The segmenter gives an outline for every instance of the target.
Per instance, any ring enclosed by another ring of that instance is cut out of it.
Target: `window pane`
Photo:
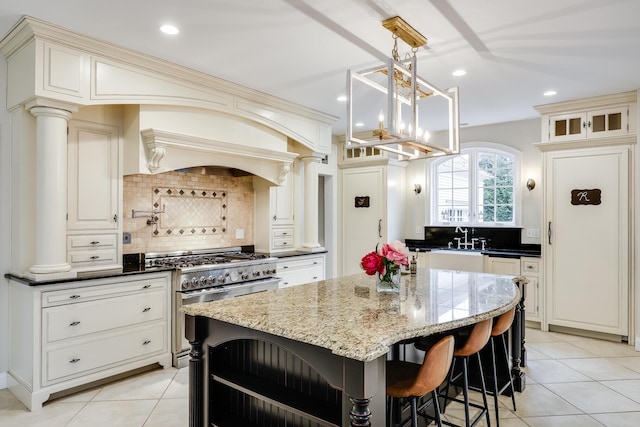
[[[493,171],[495,166],[495,156],[490,153],[480,153],[478,157],[478,171],[486,171],[488,175],[493,175]]]
[[[497,167],[500,168],[513,169],[514,163],[514,161],[512,157],[503,155],[497,155]]]
[[[453,184],[452,175],[449,173],[440,173],[442,174],[438,174],[438,188],[441,189],[448,189],[452,188]]]
[[[492,188],[486,188],[479,191],[479,201],[484,204],[495,204],[495,197],[496,193],[494,189]]]
[[[513,221],[513,210],[512,206],[498,206],[496,209],[496,221],[499,222],[509,222]]]
[[[498,187],[496,190],[496,197],[495,202],[498,204],[512,204],[513,202],[513,188],[511,187]]]
[[[478,210],[483,212],[482,216],[478,217],[481,218],[481,222],[494,222],[494,214],[495,210],[494,206],[484,206]]]

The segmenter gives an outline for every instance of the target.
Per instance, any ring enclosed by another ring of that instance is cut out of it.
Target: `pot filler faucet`
[[[482,250],[484,250],[486,241],[483,239],[476,238],[472,238],[470,242],[468,239],[468,229],[464,227],[464,229],[459,226],[456,226],[455,233],[464,233],[464,240],[459,237],[454,238],[455,241],[457,241],[457,249],[469,249],[474,250],[476,242],[480,241],[482,245]],[[450,242],[449,247],[453,244]]]

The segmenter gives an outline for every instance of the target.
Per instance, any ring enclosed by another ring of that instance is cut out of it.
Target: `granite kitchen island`
[[[502,314],[518,304],[521,293],[510,276],[443,270],[419,269],[416,277],[403,276],[399,294],[381,294],[376,291],[375,278],[364,273],[230,299],[184,306],[186,317],[186,335],[192,346],[190,365],[190,426],[289,425],[385,426],[385,361],[394,344],[404,340],[462,327]]]

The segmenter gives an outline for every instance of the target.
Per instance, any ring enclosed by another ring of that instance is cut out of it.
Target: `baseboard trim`
[[[4,389],[7,388],[7,373],[5,372],[0,372],[0,389]]]
[[[626,342],[628,337],[624,336],[618,335],[594,331],[591,331],[568,327],[549,324],[549,331],[556,332],[573,335],[581,336],[603,340],[615,342]]]

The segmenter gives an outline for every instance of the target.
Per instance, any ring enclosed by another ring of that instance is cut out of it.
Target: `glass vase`
[[[401,275],[400,268],[396,268],[392,269],[389,269],[386,274],[377,274],[377,291],[380,293],[399,293],[401,279]]]

